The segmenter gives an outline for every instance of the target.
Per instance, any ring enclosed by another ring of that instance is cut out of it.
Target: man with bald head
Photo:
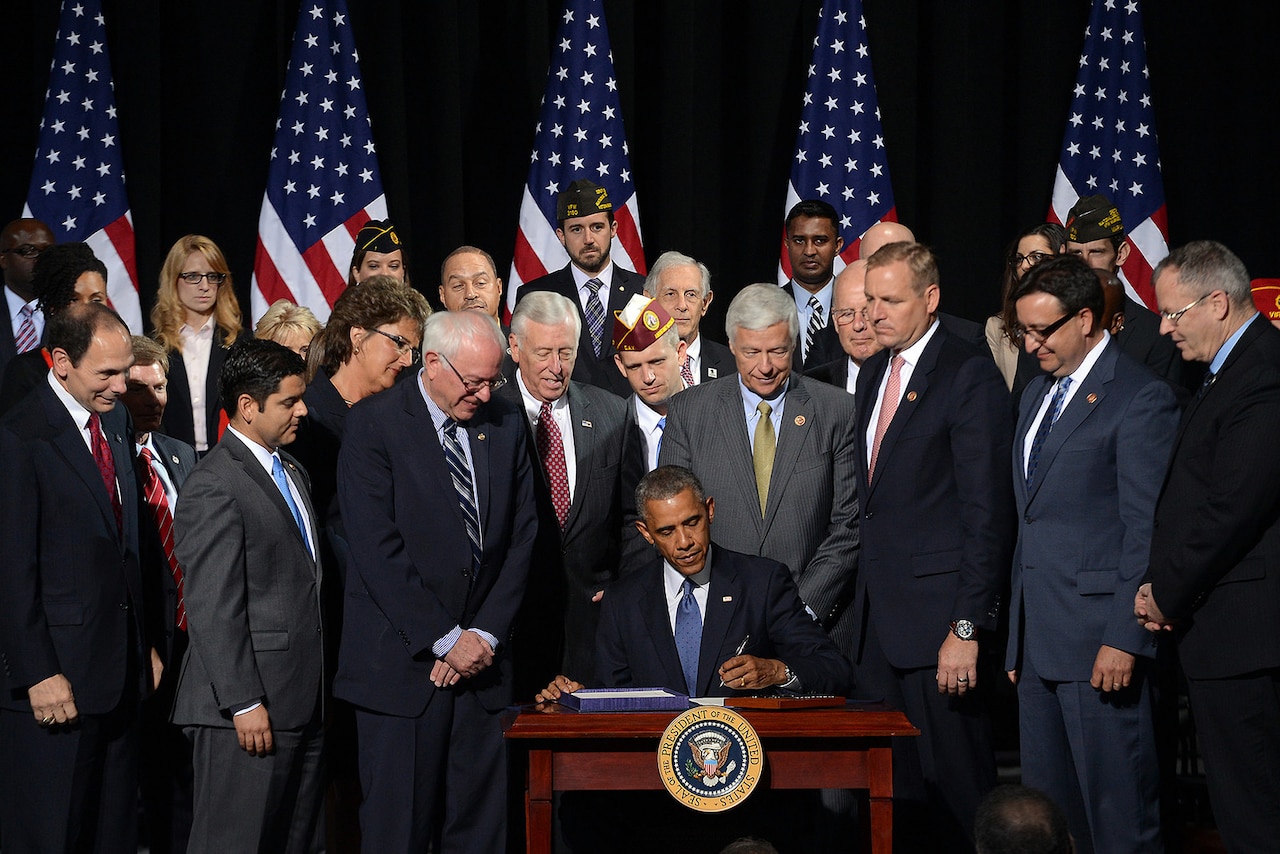
[[[442,262],[440,277],[439,298],[447,311],[473,310],[483,312],[498,320],[504,281],[497,275],[495,263],[489,253],[475,246],[463,245],[452,251]]]
[[[35,263],[42,251],[55,243],[55,237],[47,225],[37,219],[23,218],[8,223],[0,234],[0,273],[3,277],[4,311],[0,312],[0,374],[8,362],[16,355],[36,348],[42,338],[45,320],[32,285],[32,276]]]
[[[866,261],[859,259],[849,265],[837,276],[833,295],[831,316],[843,355],[810,371],[809,376],[844,389],[852,395],[855,390],[858,371],[865,360],[882,348],[868,319],[865,289]]]
[[[700,323],[712,301],[711,276],[705,264],[679,252],[669,251],[662,254],[653,265],[644,284],[644,295],[657,301],[674,320],[681,341],[685,342],[686,354],[680,366],[680,374],[686,387],[731,374],[736,368],[732,355],[727,347],[700,334]]]

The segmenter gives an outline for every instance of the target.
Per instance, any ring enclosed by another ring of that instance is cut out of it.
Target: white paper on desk
[[[601,699],[626,699],[663,698],[672,696],[672,692],[661,689],[643,689],[621,688],[614,689],[596,688],[586,688],[573,692],[573,695],[580,698]]]

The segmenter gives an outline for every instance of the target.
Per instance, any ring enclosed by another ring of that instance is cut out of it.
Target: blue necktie
[[[479,530],[477,505],[472,483],[471,470],[457,434],[458,423],[450,418],[444,422],[443,430],[445,441],[443,447],[445,459],[449,470],[453,486],[458,496],[472,553],[473,569],[478,571],[481,564],[482,549]]]
[[[659,435],[656,448],[658,455],[660,455],[663,437],[665,432],[666,420],[666,416],[662,416],[657,423],[657,428],[659,432]]]
[[[683,583],[683,595],[677,607],[675,625],[675,640],[690,697],[696,694],[702,626],[702,620],[699,608],[693,592],[696,585],[691,580],[686,578]]]
[[[299,508],[293,497],[281,460],[278,456],[273,455],[272,474],[274,480],[289,508],[300,531],[305,547],[310,551],[309,539],[306,525]]]
[[[1072,381],[1070,377],[1065,377],[1059,380],[1054,391],[1048,408],[1044,414],[1033,440],[1027,464],[1026,483],[1030,487],[1043,445],[1053,426],[1060,415],[1063,402],[1067,391]]]

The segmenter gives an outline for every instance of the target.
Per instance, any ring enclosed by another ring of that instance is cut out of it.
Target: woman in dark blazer
[[[213,241],[201,235],[187,235],[178,240],[169,251],[162,267],[156,304],[151,313],[153,336],[165,346],[170,359],[169,400],[162,426],[162,433],[192,444],[201,456],[219,440],[221,408],[218,398],[218,380],[227,350],[242,332],[240,309],[225,256]]]

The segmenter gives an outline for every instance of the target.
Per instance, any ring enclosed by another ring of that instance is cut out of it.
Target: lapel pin
[[[803,415],[799,415],[795,417],[794,422],[796,426],[802,426],[806,423],[806,419]]]
[[[175,465],[179,465],[180,461],[179,457],[175,454],[176,455],[171,455],[171,459],[172,461]]]
[[[1098,398],[1096,393],[1090,393],[1087,397],[1087,402],[1091,404],[1096,403]]]
[[[478,433],[476,436],[477,440],[482,441],[486,440],[486,434],[482,433]]]
[[[707,370],[708,376],[711,378],[718,378],[718,370],[713,367],[708,367]]]
[[[588,420],[583,420],[580,425],[585,428],[592,428],[592,422]]]
[[[732,602],[732,596],[725,596],[723,597],[722,598],[722,602],[729,603],[727,602]]]
[[[913,391],[909,391],[906,396],[907,401],[913,402],[918,398],[917,392]]]

